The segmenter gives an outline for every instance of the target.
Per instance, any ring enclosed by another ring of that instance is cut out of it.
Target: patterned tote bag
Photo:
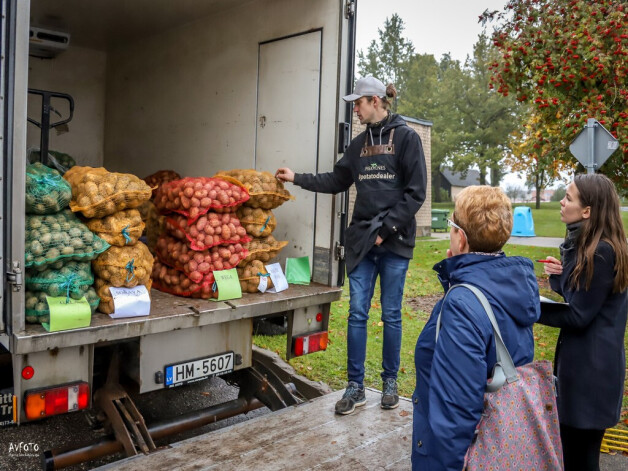
[[[563,464],[554,379],[551,361],[537,361],[516,368],[504,343],[491,307],[483,293],[477,287],[467,284],[453,285],[448,292],[457,287],[464,287],[472,291],[484,307],[493,327],[496,346],[497,361],[492,376],[487,383],[482,416],[477,426],[474,439],[465,457],[465,467],[466,471],[487,470],[563,470]],[[436,330],[436,340],[440,327],[440,313]]]

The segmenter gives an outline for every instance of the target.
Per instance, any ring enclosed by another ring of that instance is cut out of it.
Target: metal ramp
[[[345,470],[371,470],[376,469],[411,470],[410,462],[412,431],[412,402],[402,397],[399,408],[391,410],[383,410],[380,406],[380,392],[366,388],[367,404],[348,417],[334,414],[334,403],[341,398],[343,391],[338,391],[299,405],[290,407],[210,433],[179,442],[149,455],[140,455],[122,460],[97,469],[101,471],[142,471],[149,469],[204,470],[219,470],[223,471],[253,469],[258,471],[269,470]]]

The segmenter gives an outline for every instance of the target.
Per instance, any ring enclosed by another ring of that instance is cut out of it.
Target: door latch
[[[344,260],[345,258],[345,247],[337,242],[336,241],[335,250],[335,256],[336,260]]]
[[[12,271],[6,273],[8,283],[12,285],[12,289],[16,292],[20,291],[23,283],[22,271],[20,267],[20,263],[16,261],[13,261],[13,267]]]

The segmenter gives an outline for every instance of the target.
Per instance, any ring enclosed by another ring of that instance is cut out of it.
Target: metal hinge
[[[335,250],[335,256],[336,260],[344,260],[345,256],[345,247],[337,242],[336,241]]]
[[[7,278],[7,282],[12,285],[13,291],[20,291],[22,287],[23,282],[22,275],[22,271],[20,267],[20,263],[16,261],[13,261],[13,270],[6,273]]]
[[[345,11],[345,18],[347,19],[352,18],[355,14],[355,1],[353,0],[348,0],[346,4]]]

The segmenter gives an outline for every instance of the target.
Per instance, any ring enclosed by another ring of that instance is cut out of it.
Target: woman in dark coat
[[[540,323],[561,328],[556,349],[555,365],[558,379],[558,405],[564,456],[565,470],[599,470],[599,452],[605,429],[616,425],[620,417],[626,367],[624,345],[627,316],[628,250],[620,213],[619,199],[611,180],[600,174],[579,175],[568,185],[566,195],[561,202],[561,219],[567,226],[567,236],[561,247],[561,261],[547,256],[551,263],[545,264],[545,272],[550,275],[550,284],[553,290],[562,295],[567,305],[542,304]]]

